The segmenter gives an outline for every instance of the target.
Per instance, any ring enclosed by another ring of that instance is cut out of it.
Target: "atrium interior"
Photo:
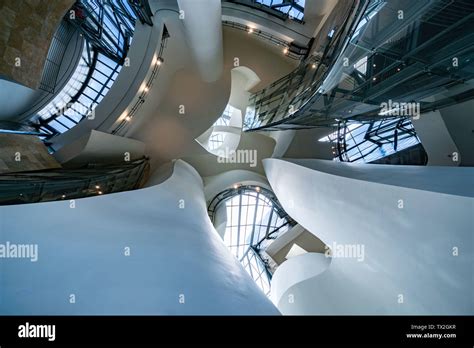
[[[0,9],[0,315],[474,315],[474,2],[470,0],[41,0],[24,1],[3,0]]]

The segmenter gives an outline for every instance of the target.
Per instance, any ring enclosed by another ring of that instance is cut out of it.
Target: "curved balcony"
[[[67,200],[90,197],[112,193],[134,190],[142,187],[147,179],[149,170],[149,162],[146,157],[133,162],[72,169],[59,168],[37,171],[0,174],[0,205],[10,205]]]
[[[246,120],[246,127],[250,130],[295,129],[323,126],[338,126],[339,120],[349,120],[362,122],[399,117],[400,108],[395,106],[385,111],[382,105],[391,101],[408,103],[417,101],[420,105],[420,114],[474,97],[474,91],[468,82],[474,77],[471,61],[474,57],[474,32],[464,29],[474,27],[474,5],[468,1],[453,2],[444,0],[408,2],[400,0],[394,1],[369,0],[356,2],[346,21],[336,33],[328,32],[331,39],[323,56],[309,58],[294,72],[254,95],[252,99],[253,107]]]

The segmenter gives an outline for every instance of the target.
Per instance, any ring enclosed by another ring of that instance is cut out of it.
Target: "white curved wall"
[[[413,119],[412,122],[418,136],[428,156],[428,165],[443,166],[458,166],[461,162],[461,156],[449,132],[439,110],[420,115],[420,119]],[[458,161],[453,161],[453,153],[458,153]]]
[[[224,314],[278,314],[277,310],[259,289],[222,242],[208,219],[201,179],[195,170],[183,161],[177,161],[171,178],[162,184],[145,189],[76,200],[74,209],[65,201],[0,207],[0,243],[38,243],[38,262],[25,259],[0,259],[0,314],[12,315],[51,314],[165,314],[203,315]],[[130,256],[124,256],[124,247],[130,247]],[[75,304],[70,304],[70,294],[75,294]],[[180,303],[180,294],[184,294],[185,303]],[[180,209],[180,199],[185,207]]]
[[[190,47],[202,79],[207,82],[214,82],[218,80],[222,74],[223,70],[223,44],[221,16],[221,0],[178,0],[178,4],[183,17],[184,25],[187,36],[187,42]]]
[[[285,302],[292,304],[295,299],[282,297],[289,291],[286,291],[301,282],[319,275],[325,271],[329,266],[331,262],[331,258],[319,253],[306,253],[291,258],[282,263],[277,269],[273,275],[271,282],[271,299],[277,306],[285,308]],[[301,299],[298,303],[302,303]],[[313,300],[311,295],[311,300]]]
[[[26,107],[32,103],[37,99],[39,92],[28,87],[22,85],[18,83],[2,79],[0,79],[0,104],[2,107],[0,110],[0,120],[13,120],[18,118],[18,115],[22,113]]]
[[[120,163],[124,161],[131,161],[145,157],[145,144],[139,141],[93,130],[92,131],[74,142],[65,146],[58,151],[54,153],[54,157],[63,165],[80,166],[95,163],[105,164],[108,163]]]
[[[461,166],[474,166],[474,151],[472,151],[474,139],[474,119],[472,116],[472,111],[474,107],[474,100],[471,100],[456,104],[442,109],[441,113],[444,123],[456,146],[459,151]]]
[[[472,286],[474,255],[473,231],[474,201],[473,168],[448,167],[428,167],[350,164],[319,160],[293,160],[265,159],[264,164],[266,173],[272,187],[283,207],[295,220],[332,248],[334,243],[364,247],[364,261],[359,261],[355,258],[333,258],[328,270],[320,275],[292,287],[287,291],[294,294],[294,303],[278,307],[285,314],[474,314]]]

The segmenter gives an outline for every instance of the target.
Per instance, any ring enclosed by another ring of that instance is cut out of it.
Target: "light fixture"
[[[100,186],[98,185],[95,186],[96,189],[100,189]]]
[[[285,47],[283,51],[284,54],[288,54],[289,50],[288,47]]]
[[[132,118],[130,116],[126,116],[125,119],[125,121],[130,122]]]
[[[144,92],[148,92],[149,90],[149,88],[145,86],[144,88]]]
[[[312,64],[312,69],[316,69],[316,67],[317,67],[315,63]]]
[[[233,188],[236,189],[238,189],[239,185],[238,184],[234,184]]]
[[[374,76],[372,80],[375,81],[378,79],[375,77]]]
[[[256,186],[258,187],[255,188],[256,192],[260,192],[260,187]]]
[[[158,57],[156,61],[156,63],[158,66],[162,65],[162,64],[164,61],[162,57]]]
[[[104,193],[102,191],[98,191],[98,194],[101,195]]]
[[[248,33],[250,34],[254,32],[254,29],[253,28],[249,28]]]
[[[373,67],[376,67],[376,64],[373,64]]]

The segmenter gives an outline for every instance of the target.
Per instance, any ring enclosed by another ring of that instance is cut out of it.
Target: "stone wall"
[[[74,0],[57,0],[53,1],[43,0],[0,0],[0,77],[14,81],[36,90],[39,85],[48,51],[53,36],[66,11],[73,5]]]

